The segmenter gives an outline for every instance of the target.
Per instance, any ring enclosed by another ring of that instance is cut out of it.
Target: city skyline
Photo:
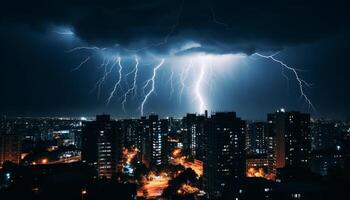
[[[279,199],[283,198],[300,199],[318,199],[327,194],[331,200],[335,193],[346,192],[338,186],[348,180],[347,175],[334,182],[335,175],[334,168],[340,173],[347,169],[349,158],[349,145],[350,121],[311,120],[309,113],[281,110],[266,113],[266,120],[258,122],[241,119],[235,112],[223,112],[209,113],[205,111],[202,115],[188,113],[180,119],[172,118],[163,119],[154,114],[135,119],[113,119],[107,114],[97,115],[92,119],[48,118],[0,118],[0,195],[21,196],[21,194],[11,193],[11,187],[21,192],[21,182],[26,181],[22,188],[30,189],[27,199],[45,198],[54,194],[58,200],[67,197],[74,199],[99,199],[108,194],[125,195],[125,199],[209,199]],[[45,180],[55,180],[64,174],[71,174],[64,180],[45,185]],[[72,172],[76,175],[75,182],[68,184]],[[109,189],[100,191],[96,185],[103,185]],[[322,187],[332,187],[332,190],[323,191]],[[69,191],[61,192],[67,187],[72,187]]]

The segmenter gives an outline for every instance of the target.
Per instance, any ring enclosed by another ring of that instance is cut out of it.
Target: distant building
[[[318,120],[313,122],[311,126],[312,145],[311,164],[311,168],[312,172],[317,173],[324,176],[328,174],[328,169],[336,167],[344,168],[346,161],[349,157],[345,150],[343,144],[342,131],[340,126],[338,122],[332,121],[322,120]]]
[[[329,169],[337,167],[340,168],[346,168],[346,163],[348,159],[349,161],[349,155],[344,152],[345,151],[335,150],[321,150],[317,151],[313,151],[311,155],[311,171],[318,174],[324,176],[328,174]]]
[[[148,119],[144,118],[140,120],[142,139],[141,151],[142,157],[143,162],[149,165],[159,165],[164,164],[168,161],[165,149],[165,142],[167,138],[168,130],[168,121],[164,119],[159,119],[157,115],[150,115]]]
[[[122,121],[122,133],[123,131],[122,137],[122,141],[123,147],[129,148],[127,147],[135,146],[139,147],[139,146],[141,142],[140,134],[138,134],[138,128],[137,130],[138,120],[130,119],[125,119],[123,120]]]
[[[195,114],[189,114],[189,113],[183,118],[182,123],[183,121],[183,127],[182,131],[183,137],[184,151],[189,154],[193,156],[197,155],[196,154],[198,139],[196,138],[197,134],[197,115]]]
[[[96,117],[96,121],[86,122],[83,124],[82,133],[82,161],[87,163],[96,167],[99,177],[111,178],[113,174],[117,172],[118,163],[121,158],[122,147],[121,140],[122,130],[120,122],[118,122],[111,120],[109,115],[99,115]]]
[[[246,150],[247,154],[253,155],[258,154],[266,154],[267,149],[266,146],[266,142],[267,124],[264,122],[250,122],[252,123],[247,123],[246,140]]]
[[[182,132],[183,136],[182,139],[184,147],[184,151],[189,155],[195,158],[203,161],[205,159],[207,148],[207,138],[208,134],[207,132],[208,128],[206,127],[208,118],[206,113],[205,115],[187,114],[183,119],[183,127]]]
[[[3,133],[5,134],[0,134],[0,167],[2,166],[4,162],[9,161],[13,162],[18,164],[20,162],[21,148],[21,137],[18,135],[13,134],[9,134]]]
[[[208,122],[208,148],[207,159],[204,165],[206,188],[210,195],[215,196],[221,196],[226,193],[231,193],[234,197],[238,192],[234,186],[245,177],[245,134],[245,122],[239,118],[237,118],[235,112],[218,112],[213,114]]]
[[[305,113],[295,112],[285,112],[282,110],[274,113],[268,114],[267,118],[268,122],[268,149],[269,169],[269,173],[276,174],[276,168],[293,167],[300,167],[309,168],[310,160],[311,145],[310,124],[310,115]]]
[[[311,126],[312,146],[312,150],[340,150],[342,145],[341,144],[341,133],[340,128],[339,128],[337,123],[331,121],[319,120],[314,122],[313,122]]]

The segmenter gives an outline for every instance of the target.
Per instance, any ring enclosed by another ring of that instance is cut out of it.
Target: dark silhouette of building
[[[340,150],[341,148],[341,133],[340,129],[337,124],[337,123],[331,121],[319,120],[312,123],[311,126],[312,146],[312,150]]]
[[[311,171],[315,173],[319,174],[323,176],[327,175],[329,170],[332,168],[346,168],[346,164],[349,159],[349,155],[344,151],[340,150],[319,150],[315,151],[312,151],[311,156],[311,164],[310,162]]]
[[[122,149],[122,145],[121,141],[122,135],[122,130],[120,122],[118,122],[111,120],[109,115],[96,115],[96,121],[86,122],[83,124],[82,133],[82,161],[87,163],[96,167],[99,177],[104,177],[111,178],[113,174],[117,173],[118,162],[120,161]]]
[[[118,199],[135,199],[136,193],[136,185],[132,183],[120,183],[115,179],[101,179],[97,180],[93,178],[95,174],[93,167],[81,162],[76,162],[74,163],[55,164],[45,165],[32,165],[28,166],[18,165],[8,163],[0,172],[0,178],[3,174],[7,174],[10,181],[5,187],[1,187],[0,194],[0,199],[48,200],[46,199],[55,200],[93,200],[117,198]]]
[[[282,110],[267,115],[268,125],[268,149],[269,169],[269,173],[276,174],[276,168],[293,167],[300,167],[309,168],[310,160],[311,145],[310,126],[310,115],[305,113],[295,112],[285,112],[282,108]]]
[[[204,115],[188,114],[183,118],[182,140],[183,142],[183,148],[187,155],[189,155],[196,159],[203,161],[205,159],[207,147],[207,138],[208,134],[207,132],[208,128],[206,127],[208,123],[207,124],[208,119],[207,114]]]
[[[212,115],[210,120],[207,121],[208,135],[208,155],[204,165],[204,174],[206,182],[205,186],[210,195],[215,196],[221,196],[229,192],[233,197],[239,192],[237,187],[233,187],[241,180],[245,177],[245,122],[239,118],[237,118],[235,112],[219,112]]]
[[[21,138],[19,135],[7,133],[3,133],[5,134],[0,134],[0,167],[2,166],[5,161],[10,161],[17,164],[20,162],[21,148]]]
[[[183,140],[182,138],[183,144],[183,150],[188,154],[195,156],[197,147],[197,143],[198,141],[196,137],[197,135],[197,129],[196,131],[197,125],[197,115],[188,113],[182,120],[183,124],[182,135],[183,133]]]
[[[140,135],[138,132],[138,127],[137,129],[138,121],[139,120],[129,119],[125,119],[123,120],[122,121],[122,143],[124,147],[128,147],[135,146],[139,147],[141,142]]]
[[[264,122],[250,122],[252,123],[247,123],[246,140],[246,150],[247,154],[253,155],[256,154],[266,154],[266,142],[267,124]]]

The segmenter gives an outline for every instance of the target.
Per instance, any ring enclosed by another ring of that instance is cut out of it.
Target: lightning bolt
[[[92,90],[92,91],[96,89],[97,88],[98,95],[98,99],[100,98],[101,88],[105,80],[108,75],[112,70],[111,68],[108,72],[107,69],[108,64],[109,66],[110,59],[108,59],[104,58],[102,63],[101,64],[99,68],[104,68],[104,72],[102,77],[97,81],[93,89]]]
[[[311,85],[302,79],[298,73],[297,69],[294,68],[289,66],[280,60],[279,60],[274,57],[277,54],[269,55],[264,55],[257,53],[252,54],[260,57],[272,60],[274,62],[278,63],[281,67],[290,71],[293,73],[298,83],[299,87],[299,91],[302,98],[304,98],[307,103],[308,103],[309,107],[313,108],[315,111],[315,109],[310,99],[304,91],[305,90],[305,86],[308,87],[312,86]]]
[[[145,95],[140,107],[141,115],[142,117],[144,114],[144,106],[148,99],[150,95],[154,92],[155,86],[155,79],[157,74],[157,70],[162,66],[165,60],[166,59],[162,58],[160,63],[153,69],[153,73],[152,77],[148,80],[147,81],[144,87],[143,87],[144,89],[150,85],[148,84],[151,84],[151,88],[146,95]]]
[[[197,80],[195,86],[195,94],[197,98],[198,104],[198,109],[200,114],[204,113],[205,107],[205,103],[201,93],[201,87],[202,83],[205,73],[206,67],[204,63],[203,62],[200,68],[200,72]]]
[[[121,87],[120,84],[122,77],[122,72],[123,66],[121,64],[121,59],[120,57],[116,58],[118,59],[118,64],[119,68],[118,73],[118,78],[113,88],[113,89],[110,94],[107,100],[107,103],[105,104],[109,105],[110,102],[114,95],[116,91],[118,86]]]
[[[185,68],[182,69],[180,76],[180,86],[181,84],[179,95],[179,103],[181,104],[182,97],[185,86],[185,82],[187,78],[189,71],[192,66],[192,61],[191,59],[189,65]]]
[[[71,72],[78,70],[86,63],[90,60],[91,57],[89,56],[81,62],[78,66],[71,70]]]
[[[135,96],[136,92],[136,85],[138,73],[138,68],[139,62],[137,57],[135,55],[135,62],[136,62],[134,70],[131,71],[134,71],[133,83],[131,89],[130,87],[124,95],[124,98],[122,102],[122,107],[124,112],[126,112],[125,108],[125,104],[127,101],[127,97],[130,92],[133,92]]]
[[[102,77],[97,81],[91,92],[95,90],[97,87],[98,98],[99,100],[101,92],[101,88],[103,84],[105,81],[106,77],[110,74],[114,67],[114,63],[111,67],[109,71],[107,71],[107,66],[109,65],[110,59],[107,59],[106,56],[103,56],[103,60],[99,67],[97,68],[104,68],[104,72]],[[102,51],[106,50],[106,48],[102,48],[95,46],[80,46],[64,51],[67,53],[72,53],[72,52],[85,50],[90,51]],[[81,62],[77,67],[72,70],[73,71],[79,70],[82,66],[90,60],[91,56],[89,56]]]
[[[171,87],[169,98],[171,99],[174,92],[173,80],[174,72],[172,68],[171,71],[170,76],[168,81],[170,82],[170,89]]]
[[[90,46],[92,47],[86,46],[81,46],[77,47],[70,49],[64,52],[69,53],[71,53],[76,51],[85,50],[106,50],[106,48],[100,48],[96,46]]]
[[[127,77],[134,73],[136,69],[135,66],[131,71],[125,74],[125,81],[127,81]]]

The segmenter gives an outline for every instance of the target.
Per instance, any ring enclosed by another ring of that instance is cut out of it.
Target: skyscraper
[[[142,134],[142,138],[141,153],[143,158],[143,162],[150,165],[158,165],[163,164],[167,162],[167,155],[165,155],[164,145],[168,131],[168,121],[164,119],[159,119],[157,115],[150,115],[148,119],[144,118],[141,119],[139,125],[140,123]]]
[[[183,137],[184,151],[190,155],[194,156],[196,155],[197,143],[198,141],[196,137],[197,135],[197,118],[196,114],[189,114],[189,113],[183,118],[182,123],[183,121],[183,130],[182,128]]]
[[[312,142],[311,165],[311,170],[315,173],[323,175],[327,175],[329,169],[337,167],[344,168],[346,163],[346,159],[348,159],[348,156],[343,145],[342,138],[342,132],[340,126],[340,124],[334,121],[318,120],[312,123],[311,128]]]
[[[208,132],[208,156],[204,166],[205,176],[207,183],[207,189],[210,195],[220,196],[229,191],[236,193],[232,190],[233,186],[245,177],[245,122],[239,118],[237,118],[235,112],[219,112],[212,115],[208,127],[210,129]]]
[[[121,139],[122,135],[122,128],[120,123],[110,119],[110,115],[100,115],[96,117],[96,121],[86,122],[83,124],[82,133],[82,160],[87,163],[96,167],[99,177],[111,178],[113,174],[117,172],[118,162],[120,161],[122,149]]]
[[[274,113],[268,114],[267,118],[268,122],[268,149],[269,169],[269,173],[276,174],[276,168],[293,167],[302,167],[307,168],[309,167],[311,146],[310,125],[310,115],[305,113],[295,112],[285,112],[283,109]]]
[[[183,127],[182,132],[183,136],[184,150],[188,155],[190,155],[194,158],[198,159],[202,161],[205,158],[207,146],[207,131],[208,129],[206,127],[208,118],[207,115],[206,115],[187,114],[183,119]]]
[[[137,131],[137,120],[129,119],[126,119],[122,120],[122,141],[123,147],[129,147],[135,145],[138,147],[139,143],[140,143],[139,139],[139,135]]]

